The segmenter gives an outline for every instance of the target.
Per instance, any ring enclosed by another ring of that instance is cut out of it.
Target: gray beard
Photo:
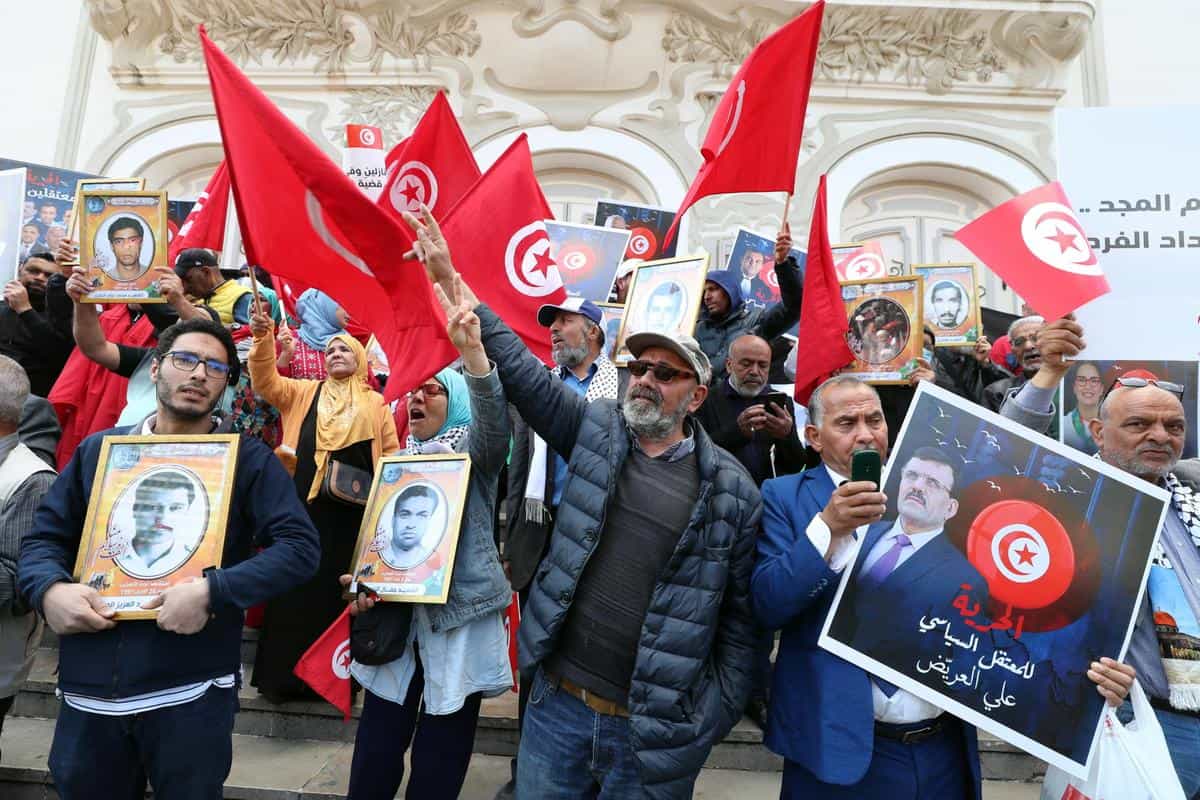
[[[745,398],[751,398],[757,396],[761,391],[764,384],[760,384],[756,387],[744,385],[735,374],[731,373],[729,377],[730,384],[738,395]]]
[[[586,345],[575,347],[563,343],[552,349],[552,357],[557,365],[572,369],[580,365],[587,358],[589,351]]]
[[[1128,473],[1153,483],[1160,481],[1165,478],[1167,474],[1174,470],[1178,462],[1177,458],[1172,459],[1169,463],[1160,468],[1150,469],[1135,454],[1128,458],[1123,458],[1101,452],[1102,460]]]
[[[631,430],[639,437],[651,440],[661,440],[667,438],[680,424],[686,415],[688,406],[694,398],[695,389],[681,403],[673,414],[666,414],[663,410],[661,393],[656,399],[627,397],[623,408],[626,421]]]

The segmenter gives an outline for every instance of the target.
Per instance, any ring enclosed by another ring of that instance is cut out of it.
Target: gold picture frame
[[[923,281],[919,275],[840,283],[849,325],[847,341],[856,360],[840,371],[876,385],[907,385],[923,349],[922,321]]]
[[[134,192],[88,191],[81,195],[82,218],[80,224],[80,261],[88,270],[88,280],[93,289],[81,301],[87,303],[166,303],[158,290],[156,268],[168,266],[168,219],[167,196],[165,192],[144,191]],[[112,234],[127,231],[122,240],[136,241],[137,252],[118,252]],[[132,257],[131,263],[125,264],[126,257]]]
[[[206,435],[134,435],[106,436],[102,443],[73,574],[74,580],[95,587],[118,620],[155,618],[157,610],[143,610],[144,603],[177,583],[201,576],[208,567],[220,568],[240,439],[236,434]]]
[[[709,263],[709,254],[703,254],[646,262],[635,269],[626,298],[625,309],[614,350],[613,362],[621,368],[634,358],[625,346],[626,339],[633,333],[644,331],[671,332],[693,335],[699,312]],[[657,298],[663,307],[651,309],[651,302]]]
[[[945,263],[912,264],[912,273],[921,276],[924,282],[923,309],[923,323],[933,329],[936,347],[974,347],[982,333],[981,308],[977,265],[973,262],[945,262]],[[958,308],[950,326],[943,327],[944,318],[936,316],[941,308],[944,317],[952,308],[937,302],[936,294],[946,295],[946,284],[950,284],[956,289]],[[961,309],[964,301],[968,308]]]
[[[381,601],[438,604],[445,603],[448,596],[467,498],[471,467],[470,457],[465,454],[429,454],[385,457],[379,460],[349,569],[354,579],[346,593],[347,600],[356,596],[360,583],[374,592]]]
[[[134,192],[144,191],[146,182],[144,177],[119,179],[101,178],[87,178],[79,179],[76,183],[76,189],[71,210],[71,218],[67,227],[67,236],[74,241],[80,240],[78,235],[81,215],[81,203],[82,195],[85,191],[94,192],[101,191]]]

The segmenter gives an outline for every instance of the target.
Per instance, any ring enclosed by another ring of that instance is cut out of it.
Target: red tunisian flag
[[[200,33],[248,261],[262,266],[270,273],[325,292],[376,335],[392,366],[388,389],[402,394],[452,361],[456,354],[445,332],[445,320],[421,265],[403,261],[403,254],[412,244],[411,230],[378,207],[209,40],[201,27]]]
[[[757,44],[734,76],[713,115],[701,151],[704,162],[693,181],[663,242],[669,245],[686,210],[702,197],[717,194],[743,192],[793,191],[798,158],[825,4],[823,0],[818,0],[810,8]]]
[[[344,720],[349,720],[351,711],[351,693],[350,666],[351,658],[350,643],[351,625],[348,605],[333,623],[304,653],[293,668],[293,673],[329,702],[343,712]]]
[[[419,216],[422,202],[439,220],[479,178],[481,174],[472,152],[443,92],[438,92],[409,138],[404,141],[403,148],[388,167],[388,176],[377,203],[398,218],[404,210]]]
[[[828,232],[826,213],[826,178],[823,174],[819,181],[810,232],[797,343],[797,362],[794,395],[798,403],[807,403],[814,389],[838,370],[852,362],[854,357],[846,341],[848,322],[834,263]]]
[[[174,265],[179,253],[188,248],[199,247],[220,251],[223,245],[230,187],[230,180],[226,163],[222,161],[185,219],[177,235],[171,240],[169,248],[169,264]]]
[[[548,332],[536,320],[538,307],[546,303],[560,303],[567,297],[558,267],[550,252],[550,241],[544,221],[554,218],[536,179],[526,136],[522,134],[448,213],[441,229],[466,283],[473,289],[480,301],[486,303],[520,336],[531,351],[546,363],[552,363]]]
[[[1060,184],[1053,182],[1012,199],[981,216],[958,231],[954,236],[1004,280],[1040,314],[1048,319],[1057,319],[1111,290],[1076,215]]]

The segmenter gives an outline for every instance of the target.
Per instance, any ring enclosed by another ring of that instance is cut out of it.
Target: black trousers
[[[470,761],[482,697],[479,693],[468,696],[462,708],[450,715],[431,715],[422,711],[423,669],[418,654],[416,668],[403,704],[397,704],[365,691],[363,708],[356,735],[347,800],[393,800],[400,788],[405,772],[404,755],[412,744],[412,772],[404,796],[410,800],[455,800],[461,791]]]

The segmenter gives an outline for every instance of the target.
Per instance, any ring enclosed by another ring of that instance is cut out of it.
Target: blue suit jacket
[[[845,785],[856,783],[866,774],[873,753],[874,717],[870,678],[865,671],[818,647],[817,642],[840,580],[809,541],[806,532],[808,524],[824,508],[835,488],[826,469],[820,467],[763,483],[763,529],[757,544],[758,556],[752,579],[752,602],[760,625],[782,632],[775,668],[765,744],[773,751],[811,771],[822,782]],[[926,545],[897,570],[896,578],[903,572],[922,573],[933,568],[922,561],[948,563],[947,554],[938,547],[922,559],[937,540]],[[975,728],[964,724],[965,741],[976,800],[982,796]],[[887,529],[891,523],[880,523],[870,528],[860,559]]]

